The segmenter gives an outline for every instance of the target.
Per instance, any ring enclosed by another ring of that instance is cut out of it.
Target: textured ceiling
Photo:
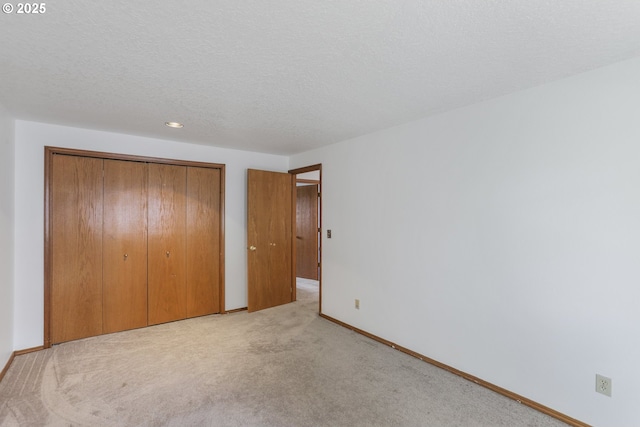
[[[640,55],[640,0],[377,0],[292,0],[102,1],[70,0],[46,3],[46,13],[39,15],[0,14],[0,102],[17,118],[263,152],[290,154],[318,147]],[[180,130],[165,128],[164,121],[184,121],[185,127]]]

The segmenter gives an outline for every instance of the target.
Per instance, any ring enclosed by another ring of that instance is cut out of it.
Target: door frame
[[[318,280],[319,286],[318,309],[318,313],[322,313],[322,215],[322,195],[323,191],[322,182],[322,164],[321,163],[289,170],[288,173],[293,174],[292,203],[292,227],[294,231],[292,234],[292,276],[295,281],[297,277],[296,270],[296,252],[295,248],[296,206],[297,199],[296,180],[296,175],[308,172],[319,171],[318,185],[319,190],[318,201],[319,211],[318,215],[319,229],[320,229],[318,243],[319,254],[318,258]],[[293,299],[296,300],[296,286],[293,286]]]
[[[180,160],[123,154],[45,146],[44,165],[44,343],[43,348],[51,348],[51,320],[52,300],[51,296],[52,278],[52,254],[53,248],[51,230],[52,213],[51,194],[53,162],[53,158],[56,154],[116,160],[134,161],[146,163],[152,163],[220,169],[220,228],[219,281],[220,313],[225,313],[225,185],[225,164]]]

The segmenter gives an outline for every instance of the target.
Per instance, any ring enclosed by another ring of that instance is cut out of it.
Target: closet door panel
[[[186,180],[186,167],[161,164],[149,164],[148,195],[148,324],[156,324],[186,318],[186,213],[185,202]]]
[[[220,169],[193,167],[187,167],[187,174],[187,317],[192,317],[216,313],[220,311],[219,279],[220,263]]]
[[[103,251],[104,272],[103,277],[103,311],[104,333],[114,332],[147,326],[147,163],[115,160],[104,160],[104,218]]]
[[[51,211],[52,268],[51,297],[51,343],[57,343],[102,334],[102,228],[103,216],[102,159],[62,155],[55,155],[52,160]]]

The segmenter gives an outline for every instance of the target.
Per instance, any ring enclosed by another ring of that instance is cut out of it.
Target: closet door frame
[[[45,146],[44,185],[44,344],[43,348],[50,348],[52,344],[51,338],[52,286],[52,259],[53,245],[51,231],[52,212],[51,195],[53,182],[52,178],[53,160],[54,155],[66,155],[115,160],[133,161],[145,163],[151,163],[208,168],[220,170],[220,221],[219,288],[220,302],[219,313],[225,313],[225,233],[225,164],[179,160],[132,155],[65,148],[59,147]]]

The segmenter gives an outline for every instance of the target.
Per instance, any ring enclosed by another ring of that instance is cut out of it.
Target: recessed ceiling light
[[[176,122],[165,122],[165,124],[167,127],[176,128],[183,128],[184,125],[182,123]]]

